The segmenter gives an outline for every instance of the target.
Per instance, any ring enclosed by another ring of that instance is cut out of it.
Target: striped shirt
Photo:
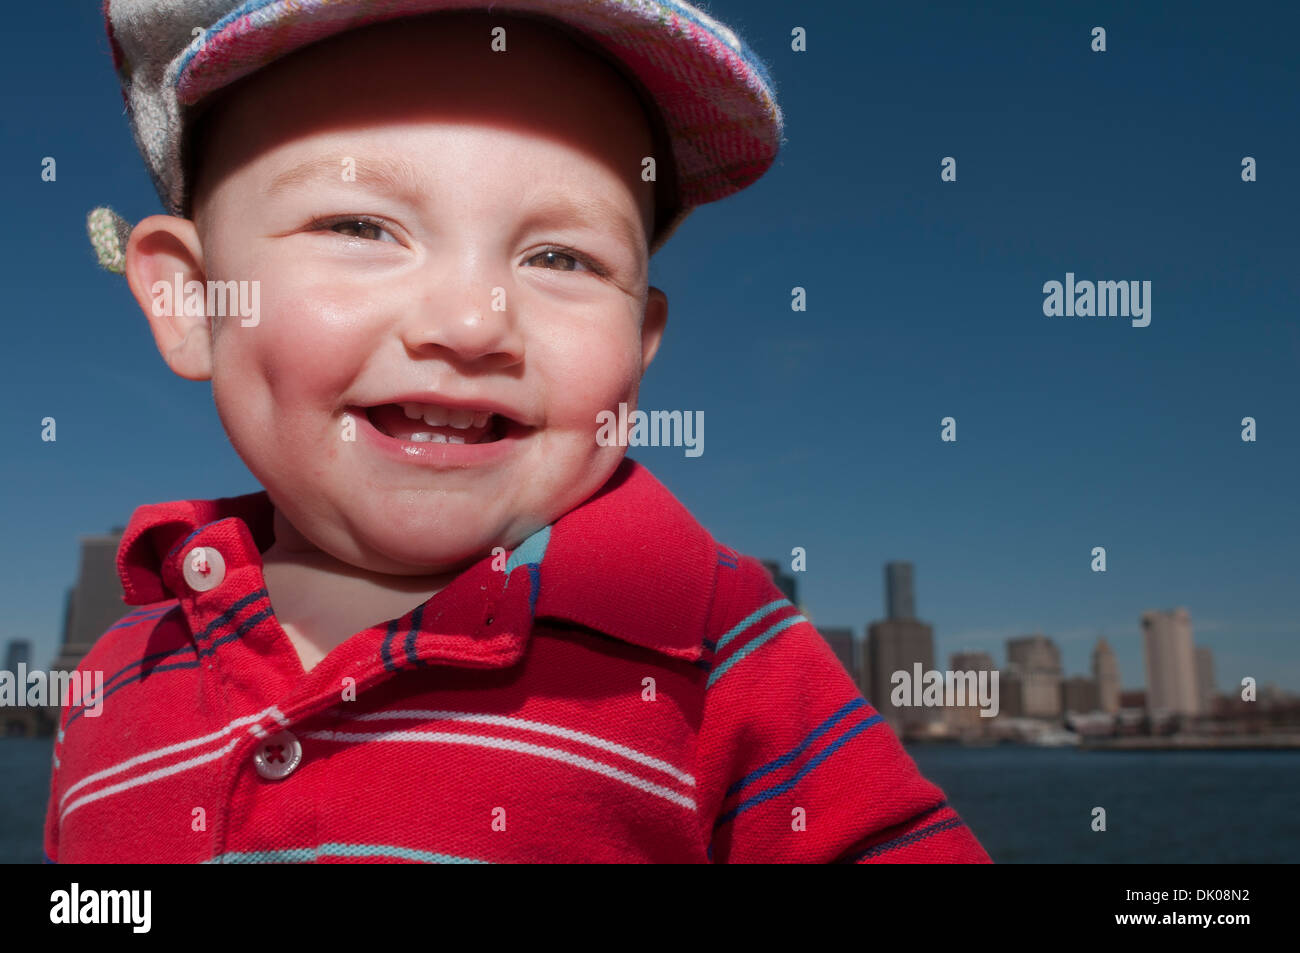
[[[354,634],[307,672],[271,609],[259,555],[273,543],[273,507],[266,493],[142,506],[132,515],[116,560],[130,613],[104,633],[80,666],[105,678],[99,709],[64,708],[55,748],[44,848],[50,862],[988,862],[988,856],[936,787],[923,776],[815,629],[781,593],[758,562],[717,543],[645,468],[627,459],[602,491],[505,555],[485,557],[408,614]]]

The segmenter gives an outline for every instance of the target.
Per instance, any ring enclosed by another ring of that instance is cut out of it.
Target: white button
[[[202,592],[210,590],[221,584],[225,575],[225,562],[219,551],[210,547],[196,547],[184,556],[183,571],[186,583],[195,591]]]
[[[263,740],[256,749],[254,755],[254,764],[259,775],[268,780],[278,780],[288,776],[298,767],[302,760],[302,747],[295,735],[287,731],[282,731]]]

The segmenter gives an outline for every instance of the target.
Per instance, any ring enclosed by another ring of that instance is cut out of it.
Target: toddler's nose
[[[414,351],[426,351],[432,348],[445,350],[459,362],[469,364],[489,362],[495,367],[509,366],[523,360],[522,336],[505,301],[505,290],[500,287],[480,289],[477,293],[467,288],[449,295],[427,294],[418,310],[405,325],[405,334],[408,346]]]

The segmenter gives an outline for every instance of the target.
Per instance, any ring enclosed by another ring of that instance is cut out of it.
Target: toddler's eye
[[[397,242],[397,239],[378,222],[362,218],[345,218],[347,219],[324,220],[313,222],[312,227],[316,230],[328,230],[348,237],[366,240]]]
[[[528,259],[529,263],[540,260],[545,263],[545,267],[549,270],[576,271],[581,270],[597,272],[596,268],[583,257],[565,250],[556,248],[542,251]]]

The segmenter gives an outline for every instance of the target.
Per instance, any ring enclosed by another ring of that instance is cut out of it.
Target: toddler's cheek
[[[547,370],[549,402],[548,417],[552,424],[561,423],[569,427],[594,425],[596,414],[603,410],[617,411],[620,402],[633,402],[639,388],[640,376],[639,349],[621,343],[603,348],[594,346],[577,353],[549,361]]]
[[[239,330],[247,333],[248,356],[255,358],[267,368],[272,387],[302,398],[317,406],[333,406],[350,393],[372,345],[369,318],[362,309],[365,304],[303,294],[275,298],[259,327]]]

